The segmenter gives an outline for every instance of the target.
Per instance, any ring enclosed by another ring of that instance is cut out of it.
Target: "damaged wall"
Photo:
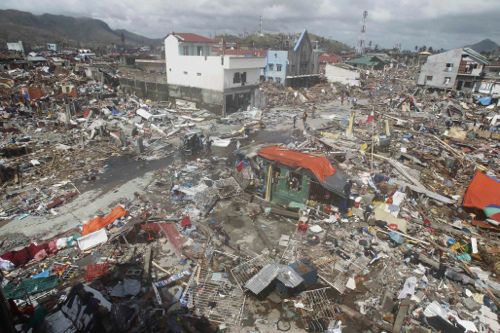
[[[175,85],[169,85],[168,89],[169,91],[169,97],[191,101],[196,103],[199,108],[205,108],[210,111],[214,112],[218,114],[223,114],[223,92],[213,90],[191,87]]]
[[[137,96],[141,98],[145,98],[153,100],[169,100],[169,88],[167,84],[162,83],[148,82],[140,80],[136,80],[124,78],[120,78],[119,80],[121,88],[125,91],[130,92],[134,92]]]

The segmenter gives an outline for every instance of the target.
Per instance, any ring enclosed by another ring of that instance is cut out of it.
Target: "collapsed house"
[[[488,64],[487,58],[469,48],[458,48],[441,53],[429,56],[420,71],[417,82],[418,85],[436,89],[452,90],[455,89],[459,91],[470,92],[476,92],[479,88],[480,79],[483,75],[484,66]]]
[[[329,204],[337,204],[346,197],[344,188],[347,182],[347,175],[339,169],[332,166],[329,160],[323,156],[317,156],[293,150],[278,146],[269,146],[260,149],[257,154],[261,162],[261,176],[265,185],[262,192],[266,200],[285,206],[305,206],[308,201],[314,201]]]

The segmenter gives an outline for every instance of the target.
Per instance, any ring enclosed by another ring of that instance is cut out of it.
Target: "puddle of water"
[[[85,182],[81,181],[77,186],[81,192],[98,189],[106,192],[114,188],[123,184],[128,181],[142,176],[148,172],[165,168],[169,166],[174,159],[174,156],[170,156],[156,160],[137,160],[128,155],[110,157],[106,162],[104,173],[97,175],[97,179],[94,181]]]
[[[268,130],[263,130],[258,132],[253,136],[249,137],[257,143],[267,143],[271,144],[276,143],[282,143],[287,144],[297,140],[299,136],[303,136],[301,130],[297,129],[293,130],[289,129],[289,130],[276,131]]]

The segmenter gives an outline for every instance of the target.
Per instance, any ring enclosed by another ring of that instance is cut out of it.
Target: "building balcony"
[[[264,68],[266,64],[266,59],[263,57],[244,57],[224,56],[224,69],[245,69],[260,68]]]

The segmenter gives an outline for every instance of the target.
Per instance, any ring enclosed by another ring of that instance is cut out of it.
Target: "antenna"
[[[362,24],[361,32],[359,36],[358,48],[357,50],[358,54],[363,55],[365,52],[366,47],[365,44],[366,23],[367,15],[368,15],[368,11],[365,10],[363,13]]]

